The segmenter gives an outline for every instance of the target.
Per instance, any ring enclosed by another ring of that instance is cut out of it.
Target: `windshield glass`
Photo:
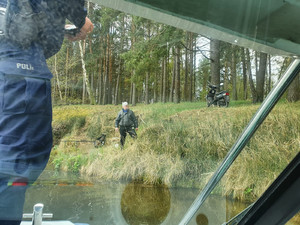
[[[68,1],[0,0],[0,224],[32,224],[32,217],[38,222],[38,208],[32,216],[34,204],[43,203],[44,221],[61,222],[66,225],[80,223],[92,225],[112,224],[144,225],[179,224],[201,192],[217,173],[218,169],[262,104],[286,73],[299,51],[299,24],[295,18],[299,13],[299,4],[291,0],[283,1],[234,1],[220,3],[216,0],[202,1],[128,1],[118,0]],[[280,94],[280,100],[251,138],[231,165],[192,216],[187,224],[208,225],[221,225],[235,217],[259,198],[299,152],[300,79],[298,74],[289,87]],[[300,216],[296,214],[287,224],[294,225],[299,224]]]

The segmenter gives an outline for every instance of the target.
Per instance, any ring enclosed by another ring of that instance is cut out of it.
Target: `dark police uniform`
[[[132,138],[136,138],[137,136],[135,129],[138,128],[138,122],[132,110],[129,109],[127,110],[122,109],[118,114],[118,115],[115,121],[115,126],[116,128],[120,127],[120,134],[121,136],[120,141],[121,147],[123,147],[125,143],[125,138],[126,140],[127,132]]]
[[[68,19],[72,22],[80,29],[85,23],[86,11],[84,8],[84,0],[44,0],[48,6],[46,13],[47,15],[47,24],[45,24],[45,31],[41,35],[39,40],[32,42],[30,47],[24,49],[4,37],[0,37],[0,224],[3,225],[7,224],[12,225],[19,224],[22,218],[22,214],[25,194],[28,184],[33,183],[39,176],[47,164],[52,146],[52,129],[51,124],[52,120],[51,87],[50,81],[52,75],[47,66],[46,59],[55,54],[60,48],[63,41],[65,20]],[[30,0],[33,8],[43,0]],[[0,0],[0,6],[6,6],[6,0]]]

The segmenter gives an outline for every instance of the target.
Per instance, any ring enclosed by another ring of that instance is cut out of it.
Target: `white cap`
[[[128,106],[128,102],[123,102],[122,105],[123,106],[121,107]]]

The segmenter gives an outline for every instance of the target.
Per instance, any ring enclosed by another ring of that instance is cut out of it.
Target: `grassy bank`
[[[54,119],[53,126],[56,145],[51,156],[51,163],[58,169],[80,172],[103,179],[114,180],[132,180],[152,184],[165,184],[169,186],[194,187],[202,187],[207,181],[222,160],[258,107],[246,102],[236,102],[229,108],[206,108],[204,103],[158,104],[145,106],[140,104],[132,109],[139,116],[140,128],[137,141],[127,138],[124,151],[114,146],[118,143],[118,135],[114,131],[113,125],[115,117],[120,108],[116,106],[62,106],[54,108]],[[231,168],[216,191],[243,200],[250,200],[259,196],[299,151],[300,137],[300,104],[280,103],[272,112]],[[71,142],[64,142],[72,140],[93,140],[102,133],[107,134],[107,142],[105,146],[100,148],[94,148],[92,144]]]

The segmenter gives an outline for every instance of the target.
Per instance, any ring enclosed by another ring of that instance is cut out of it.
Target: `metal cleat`
[[[47,213],[43,214],[43,211],[44,205],[40,203],[39,203],[35,205],[34,205],[33,209],[33,213],[29,214],[23,214],[23,218],[25,219],[29,219],[32,218],[32,225],[42,225],[43,218],[44,219],[49,219],[53,218],[53,214],[49,213]]]

